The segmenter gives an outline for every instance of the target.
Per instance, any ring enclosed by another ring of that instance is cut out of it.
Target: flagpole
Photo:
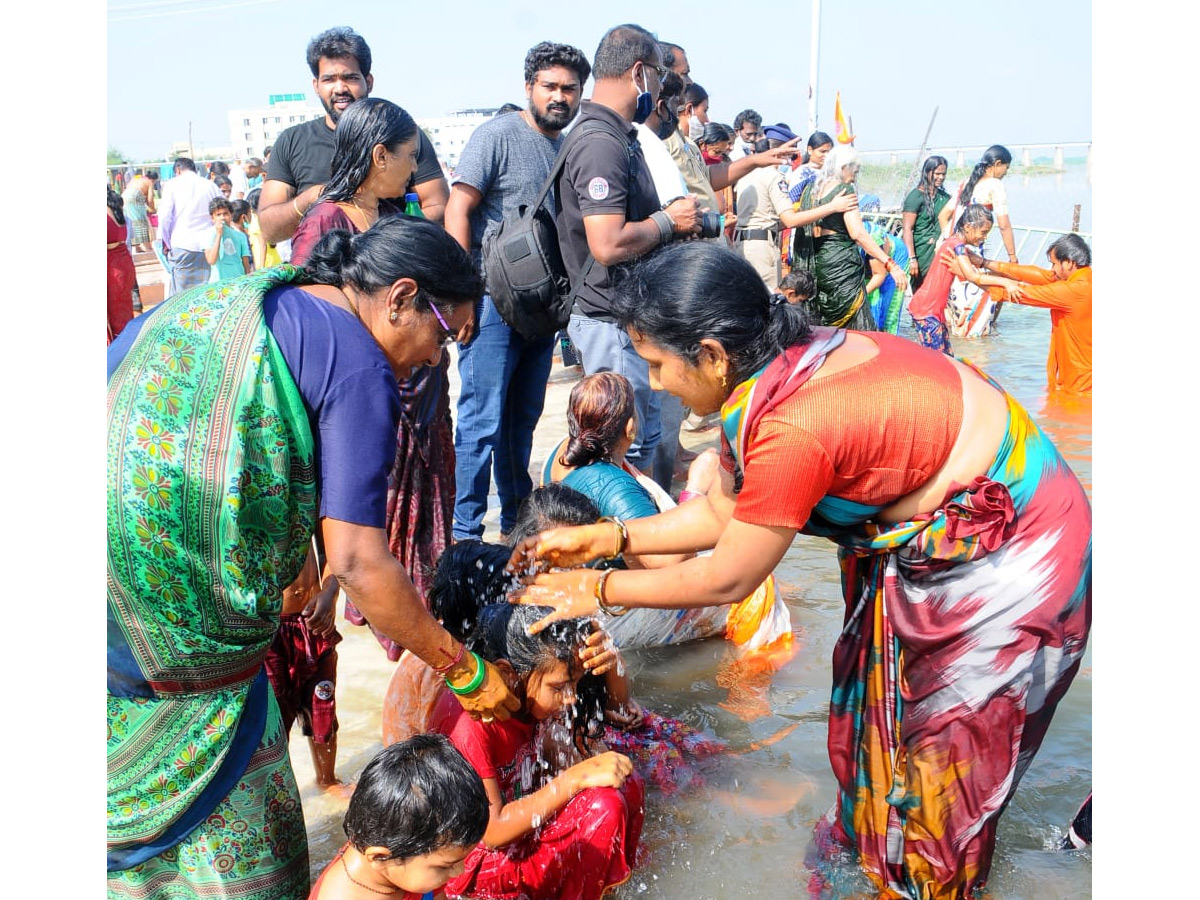
[[[810,135],[817,130],[817,103],[819,62],[820,0],[812,0],[811,46],[810,53],[810,78],[808,96],[808,131]]]

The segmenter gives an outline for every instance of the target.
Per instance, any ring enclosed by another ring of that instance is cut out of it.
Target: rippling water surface
[[[666,798],[650,787],[641,861],[631,880],[610,895],[621,900],[632,898],[770,898],[802,896],[809,877],[803,861],[812,841],[812,826],[834,801],[835,785],[825,748],[831,653],[843,617],[833,545],[799,536],[777,571],[797,631],[800,652],[774,679],[766,698],[770,711],[748,722],[722,705],[729,695],[716,681],[725,646],[718,640],[626,654],[637,697],[644,705],[705,730],[727,742],[731,752],[703,764],[704,784]],[[1044,743],[1001,822],[988,896],[994,900],[1055,900],[1091,897],[1092,851],[1061,853],[1052,849],[1091,788],[1091,648],[1082,669],[1060,707]],[[982,342],[956,342],[955,351],[994,377],[1020,401],[1051,436],[1091,494],[1091,403],[1046,405],[1045,362],[1049,333],[1048,312],[1011,306],[999,318],[1000,333]],[[338,690],[341,745],[338,772],[350,781],[381,747],[379,703],[392,666],[366,631],[343,623]],[[315,877],[344,840],[340,824],[346,801],[316,792],[306,741],[295,732],[291,754],[304,801]],[[535,438],[534,463],[538,465],[565,431],[560,422],[572,378],[556,364],[542,426]],[[856,897],[866,884],[856,872],[847,871],[839,896]],[[715,431],[683,436],[687,446],[701,446],[715,439]],[[494,509],[489,516],[489,537],[495,538]]]

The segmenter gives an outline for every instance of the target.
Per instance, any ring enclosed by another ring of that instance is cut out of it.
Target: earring
[[[727,374],[723,374],[721,381],[723,390],[728,390],[728,378]]]
[[[396,310],[392,310],[389,316],[389,321],[394,324],[398,319],[398,313]]]

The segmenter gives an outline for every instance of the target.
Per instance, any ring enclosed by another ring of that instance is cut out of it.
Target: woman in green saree
[[[310,887],[306,832],[279,711],[262,664],[279,619],[283,589],[298,576],[315,533],[322,540],[329,571],[378,627],[442,674],[474,717],[504,719],[518,705],[495,670],[467,652],[427,613],[406,572],[389,552],[383,525],[400,401],[396,380],[422,365],[437,365],[445,343],[469,337],[482,284],[469,258],[441,228],[423,220],[394,216],[357,235],[335,230],[324,237],[303,269],[287,265],[183,292],[131,323],[108,351],[108,569],[107,573],[108,717],[108,896],[303,900]]]
[[[812,301],[823,325],[859,330],[878,330],[864,292],[870,274],[862,253],[880,262],[895,279],[898,290],[903,291],[908,282],[899,267],[869,235],[856,207],[847,211],[827,214],[802,228],[797,236],[794,265],[812,271],[817,283],[817,292]],[[811,211],[830,203],[841,195],[855,194],[854,184],[861,166],[854,149],[847,145],[840,145],[828,153],[821,175],[805,188],[800,201],[800,211]]]

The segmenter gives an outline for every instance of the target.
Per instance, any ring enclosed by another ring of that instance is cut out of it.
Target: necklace
[[[369,212],[361,207],[357,202],[356,197],[352,196],[351,203],[363,216],[368,228],[372,222],[378,219],[378,204],[373,212]]]
[[[383,895],[391,895],[396,892],[393,890],[380,890],[360,882],[351,875],[348,868],[345,857],[344,851],[341,856],[342,865],[346,875],[353,883],[371,892]]]

